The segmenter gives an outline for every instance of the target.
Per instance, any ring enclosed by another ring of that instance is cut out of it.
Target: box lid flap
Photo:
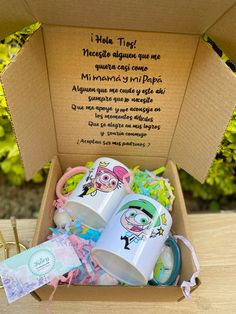
[[[25,45],[14,61],[6,68],[1,77],[7,102],[13,125],[17,138],[17,142],[19,147],[27,179],[30,179],[37,171],[57,153],[54,124],[53,119],[50,97],[43,41],[41,28],[39,29]]]
[[[213,0],[209,1],[201,0],[157,0],[141,1],[131,0],[127,1],[123,0],[109,1],[111,0],[62,0],[58,1],[46,0],[26,0],[39,21],[45,24],[86,27],[119,29],[164,32],[196,34],[200,34],[207,29],[232,6],[235,0]]]
[[[230,59],[236,63],[236,31],[235,33],[236,27],[236,3],[231,9],[227,11],[223,17],[218,20],[207,32],[209,35],[226,54]]]
[[[58,150],[62,154],[103,155],[159,157],[167,158],[190,72],[199,38],[195,35],[170,34],[96,29],[78,28],[44,25],[43,29],[52,103],[55,122]],[[123,44],[123,38],[126,42],[135,44],[135,48],[131,49]],[[100,43],[101,38],[108,40],[110,44]],[[94,52],[99,52],[101,56],[94,56]],[[68,48],[73,42],[73,50]]]
[[[200,41],[184,99],[178,121],[170,151],[169,157],[178,163],[183,168],[201,182],[203,182],[207,175],[223,136],[224,132],[231,117],[236,104],[236,77],[233,73],[212,49],[209,45],[202,41]]]
[[[24,0],[1,0],[0,10],[1,14],[0,23],[0,40],[28,25],[32,24],[36,22],[36,20],[33,16]]]

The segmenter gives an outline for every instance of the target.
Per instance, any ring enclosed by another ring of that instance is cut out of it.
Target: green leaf
[[[0,138],[4,137],[5,133],[4,129],[0,124]]]
[[[1,168],[4,173],[6,173],[10,172],[12,165],[10,161],[8,160],[3,160],[5,161],[1,162]]]
[[[24,176],[24,170],[20,162],[18,163],[13,165],[11,169],[14,173],[20,176]]]
[[[8,176],[7,177],[9,182],[14,185],[17,186],[19,186],[23,184],[24,182],[24,176],[17,175],[17,174],[13,172],[9,172]]]
[[[0,42],[0,59],[5,60],[7,57],[8,59],[8,46],[4,44],[1,44]]]
[[[20,153],[19,155],[19,150],[17,145],[18,144],[14,143],[8,155],[8,158],[17,157],[19,157]]]
[[[44,178],[42,174],[39,172],[35,174],[32,179],[33,181],[33,182],[37,183],[41,183],[44,182]]]

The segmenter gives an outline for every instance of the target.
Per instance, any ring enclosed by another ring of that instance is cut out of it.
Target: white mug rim
[[[137,286],[143,286],[147,285],[148,280],[145,277],[132,263],[122,256],[120,256],[117,254],[106,250],[101,248],[98,248],[94,247],[91,251],[92,256],[94,260],[98,263],[100,267],[115,278],[124,283],[127,283],[128,285]],[[110,271],[99,262],[98,261],[96,257],[96,256],[93,255],[94,251],[96,254],[96,251],[105,252],[115,256],[121,259],[127,263],[134,268],[137,273],[139,273],[140,277],[141,277],[145,280],[143,281],[145,282],[138,284],[131,283],[131,281],[123,281],[125,280]]]
[[[88,224],[83,223],[83,225],[85,225],[89,227],[90,228],[96,229],[100,229],[105,227],[107,225],[108,221],[105,220],[101,215],[102,214],[98,214],[95,209],[88,205],[89,204],[80,203],[79,201],[71,200],[67,200],[66,205],[65,203],[65,207],[70,204],[74,204],[82,206],[86,208],[87,211],[88,209],[91,214],[91,211],[93,215],[96,215],[96,222],[99,218],[102,223],[103,221],[104,227],[96,228],[92,227]],[[70,216],[70,212],[72,210],[68,207],[67,206],[67,210]],[[83,212],[84,208],[83,210],[80,212]]]

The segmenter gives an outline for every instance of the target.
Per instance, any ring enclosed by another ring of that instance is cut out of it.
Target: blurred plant
[[[220,209],[220,204],[226,202],[230,198],[236,198],[236,107],[235,109],[232,118],[227,128],[222,142],[219,148],[215,159],[212,165],[205,183],[201,184],[183,170],[180,171],[180,177],[182,185],[184,191],[188,191],[194,196],[209,201],[209,206],[212,211],[216,211]],[[222,59],[232,70],[236,75],[236,67],[232,61],[223,53],[209,37],[206,34],[203,39],[208,42],[219,55]]]
[[[7,106],[2,86],[0,83],[0,168],[2,172],[6,175],[9,182],[13,184],[18,186],[22,184],[25,180],[24,170],[21,163],[18,147],[16,143],[15,137],[12,128],[9,114],[7,110]],[[22,46],[27,40],[31,34],[39,28],[40,24],[37,23],[25,28],[19,32],[9,36],[0,42],[0,72],[5,68],[20,50]],[[46,171],[47,173],[47,167],[36,173],[32,180],[36,183],[44,182]]]

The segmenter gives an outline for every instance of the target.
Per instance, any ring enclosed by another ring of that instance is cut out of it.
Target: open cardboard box
[[[7,67],[1,77],[26,174],[28,179],[48,161],[52,160],[33,243],[35,245],[45,241],[53,223],[51,214],[56,182],[68,166],[80,165],[101,156],[111,156],[130,166],[139,164],[143,168],[152,169],[166,164],[166,175],[174,186],[176,198],[173,212],[174,230],[190,239],[185,205],[176,167],[176,163],[202,182],[206,177],[236,103],[236,77],[209,46],[200,37],[206,30],[234,60],[236,43],[233,27],[235,11],[234,1],[170,1],[105,1],[99,2],[92,0],[80,1],[4,0],[1,7],[0,33],[2,37],[38,20],[43,24],[34,34],[11,64]],[[180,287],[122,287],[72,286],[68,288],[59,286],[55,295],[54,300],[141,301],[172,301],[181,299],[182,293]],[[182,246],[182,268],[180,282],[189,279],[194,269],[189,252]],[[41,300],[47,300],[52,290],[48,285],[36,290],[36,296]],[[91,90],[81,92],[81,87]]]

